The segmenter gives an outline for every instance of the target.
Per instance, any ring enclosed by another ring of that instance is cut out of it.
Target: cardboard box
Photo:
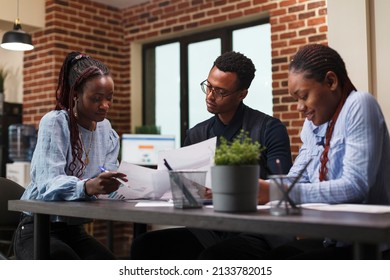
[[[31,163],[29,162],[16,162],[12,163],[7,163],[6,166],[6,178],[7,178],[19,184],[25,188],[29,184],[30,180],[30,173]]]

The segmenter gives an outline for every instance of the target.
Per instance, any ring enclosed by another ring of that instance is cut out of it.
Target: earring
[[[77,109],[78,99],[76,98],[74,98],[75,104],[73,108],[73,113],[75,118],[77,119],[78,118],[78,114]]]

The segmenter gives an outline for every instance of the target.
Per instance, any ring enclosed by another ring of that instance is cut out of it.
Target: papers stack
[[[100,195],[98,199],[133,200],[167,200],[171,199],[170,182],[168,170],[164,164],[164,159],[166,159],[174,170],[200,170],[207,171],[206,186],[211,186],[210,168],[214,163],[214,157],[216,146],[216,137],[215,137],[199,143],[178,149],[160,151],[158,155],[158,165],[157,170],[137,165],[122,161],[117,171],[127,175],[129,188],[121,184],[118,190],[107,195]]]

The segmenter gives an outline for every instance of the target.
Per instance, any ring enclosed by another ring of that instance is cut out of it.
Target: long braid
[[[70,141],[72,148],[72,161],[69,165],[69,169],[72,175],[79,177],[82,175],[86,166],[82,159],[83,154],[83,150],[76,118],[75,115],[74,108],[77,96],[77,93],[82,92],[84,86],[87,81],[98,76],[107,76],[110,74],[108,68],[101,62],[79,52],[72,52],[67,55],[61,68],[56,93],[56,103],[55,110],[64,110],[68,112],[69,118]]]
[[[342,92],[342,96],[334,114],[328,125],[326,133],[326,139],[323,152],[320,159],[321,160],[320,173],[319,177],[320,181],[326,180],[328,171],[327,166],[327,162],[329,161],[328,154],[330,146],[330,141],[333,133],[334,127],[340,112],[347,98],[351,91],[356,90],[355,86],[353,85],[348,76],[344,61],[336,51],[327,46],[318,44],[309,44],[300,49],[294,57],[290,64],[289,69],[291,71],[303,73],[306,79],[313,79],[320,83],[324,81],[326,74],[330,71],[335,73],[341,85]]]

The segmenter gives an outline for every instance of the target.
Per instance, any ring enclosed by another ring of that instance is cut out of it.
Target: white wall
[[[45,21],[45,0],[19,0],[19,16],[23,30],[30,32],[44,27]],[[17,0],[0,0],[0,30],[11,30],[13,26],[14,21],[17,16]]]
[[[23,99],[23,71],[22,73],[23,65],[23,52],[12,51],[0,48],[0,69],[7,74],[4,85],[4,101],[8,102],[17,103],[22,103]],[[5,32],[0,30],[0,39]]]
[[[24,52],[11,51],[0,48],[0,68],[7,72],[7,76],[4,85],[4,99],[6,102],[21,103],[23,102],[23,60]],[[45,24],[45,0],[19,0],[19,16],[23,31],[30,32],[43,28]],[[0,38],[3,38],[4,33],[13,29],[13,25],[18,13],[17,4],[17,0],[0,0]]]
[[[349,75],[354,85],[360,90],[372,92],[374,96],[376,96],[384,114],[389,128],[390,126],[390,97],[388,93],[390,92],[390,81],[389,77],[390,69],[390,34],[388,29],[390,26],[390,1],[386,0],[327,0],[328,12],[328,32],[329,46],[337,50],[343,58],[346,64]]]
[[[386,0],[376,0],[372,2],[371,14],[373,15],[374,30],[372,38],[374,38],[372,47],[374,60],[373,66],[374,78],[374,85],[373,89],[377,97],[385,116],[389,128],[390,126],[390,30],[389,32],[390,24],[390,1]]]
[[[368,16],[366,13],[366,0],[327,0],[328,10],[328,34],[329,46],[337,50],[344,60],[349,74],[353,83],[359,90],[370,91],[369,71],[370,65],[369,53],[368,22]]]
[[[7,74],[4,86],[4,100],[7,102],[22,103],[23,99],[23,60],[24,52],[11,51],[0,48],[0,69],[4,70]],[[19,0],[19,17],[21,22],[22,30],[29,32],[43,28],[45,23],[45,12],[44,8],[45,2],[44,0]],[[13,29],[13,25],[14,21],[17,16],[17,0],[0,0],[0,38],[2,38],[4,33]]]

